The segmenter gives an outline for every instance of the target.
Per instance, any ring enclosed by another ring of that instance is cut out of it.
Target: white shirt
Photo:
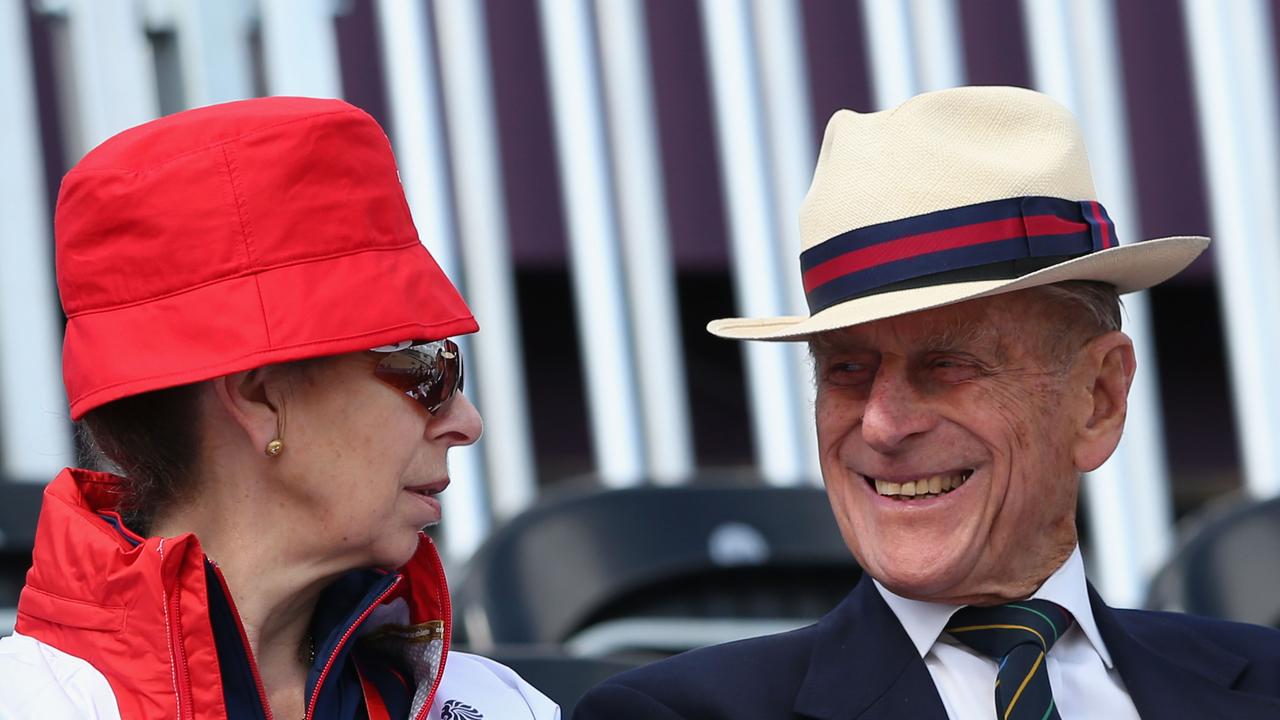
[[[1055,702],[1062,720],[1081,720],[1103,718],[1110,720],[1140,720],[1139,715],[1123,684],[1097,628],[1089,601],[1082,559],[1078,546],[1063,565],[1049,577],[1032,597],[1051,601],[1066,609],[1076,622],[1054,645],[1047,657],[1047,670]],[[875,585],[908,634],[928,668],[950,720],[991,720],[995,714],[994,687],[998,668],[995,661],[967,647],[942,630],[959,606],[913,600],[894,595],[877,581]]]

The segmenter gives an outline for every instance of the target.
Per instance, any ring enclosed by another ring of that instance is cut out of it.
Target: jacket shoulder
[[[1154,647],[1173,650],[1182,645],[1188,633],[1250,660],[1280,665],[1280,630],[1263,626],[1180,613],[1139,610],[1116,610],[1118,615],[1128,631],[1136,638]]]
[[[17,634],[0,639],[0,718],[37,718],[51,720],[74,719],[119,720],[120,716],[115,696],[103,674],[86,661],[27,636]]]
[[[797,630],[693,650],[614,676],[591,690],[576,707],[575,720],[639,718],[790,718],[796,697],[807,673],[813,647],[818,634],[816,625]]]
[[[484,657],[467,653],[451,651],[447,656],[444,673],[434,698],[429,716],[430,720],[441,718],[501,718],[539,720],[559,720],[561,711],[556,704],[505,665]]]
[[[1280,630],[1257,625],[1177,613],[1131,610],[1117,611],[1129,634],[1168,657],[1185,657],[1190,654],[1204,655],[1207,648],[1217,648],[1243,660],[1242,670],[1232,683],[1233,689],[1280,698]]]

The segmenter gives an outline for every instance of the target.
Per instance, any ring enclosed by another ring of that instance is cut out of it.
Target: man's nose
[[[903,365],[882,364],[875,377],[865,406],[861,426],[862,437],[868,445],[879,452],[888,453],[895,451],[914,436],[925,433],[935,425],[937,418],[911,383]]]

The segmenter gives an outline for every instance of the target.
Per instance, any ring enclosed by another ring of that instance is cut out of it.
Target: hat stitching
[[[317,113],[247,130],[237,135],[200,146],[171,157],[160,162],[142,167],[93,167],[85,168],[77,166],[69,170],[64,177],[64,181],[72,175],[80,175],[102,173],[134,173],[154,171],[194,155],[228,144],[234,143],[257,134],[300,122],[304,122],[330,116],[349,114],[370,116],[360,109],[352,107],[342,109]]]
[[[393,246],[364,248],[288,261],[222,276],[172,292],[128,302],[104,307],[81,310],[67,314],[68,319],[124,309],[178,296],[231,280],[235,280],[289,267],[327,261],[361,254],[377,252],[395,252],[416,247],[423,247],[417,238]]]
[[[252,357],[279,352],[285,350],[292,350],[375,335],[403,328],[434,328],[450,325],[460,321],[475,320],[469,315],[460,315],[449,319],[430,323],[415,322],[405,323],[376,330],[343,336],[335,336],[293,345],[280,346],[239,355],[229,360],[192,368],[185,368],[179,371],[137,377],[106,385],[98,386],[77,396],[68,403],[74,405],[90,397],[124,385],[130,385],[187,374],[197,373],[233,364]]]
[[[242,191],[238,177],[238,163],[234,162],[228,145],[224,143],[221,147],[226,174],[231,189],[233,204],[240,228],[247,261],[251,266],[257,258],[249,225],[246,217],[245,206],[246,194]],[[254,275],[254,285],[258,300],[263,323],[263,330],[268,348],[274,346],[271,336],[270,324],[265,308],[265,300],[262,292],[259,275]]]
[[[262,317],[264,334],[268,348],[274,348],[274,343],[271,336],[271,326],[265,308],[265,300],[263,296],[260,279],[260,275],[254,275],[254,283],[259,302],[259,306]]]
[[[249,225],[246,218],[245,207],[245,194],[242,189],[238,177],[238,164],[233,161],[229,148],[225,145],[221,147],[227,177],[231,187],[233,203],[240,229],[248,261],[252,263],[256,257]]]

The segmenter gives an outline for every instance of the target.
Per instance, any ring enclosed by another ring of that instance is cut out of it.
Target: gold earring
[[[277,457],[283,452],[284,444],[282,440],[284,424],[283,411],[283,406],[277,414],[277,430],[276,437],[267,444],[265,450],[266,455],[273,457]]]

